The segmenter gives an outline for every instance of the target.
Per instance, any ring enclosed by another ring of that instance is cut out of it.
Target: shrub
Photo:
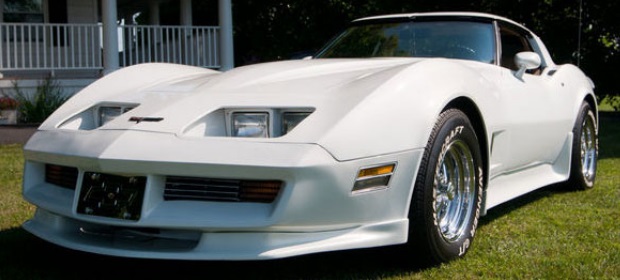
[[[608,95],[603,98],[603,101],[610,105],[613,109],[615,111],[620,111],[620,96],[616,95]]]
[[[39,83],[35,90],[34,94],[27,94],[22,91],[17,82],[13,82],[13,89],[15,93],[15,98],[19,104],[18,109],[20,117],[20,122],[25,123],[41,123],[69,98],[63,94],[62,90],[57,81],[50,77],[47,77]]]

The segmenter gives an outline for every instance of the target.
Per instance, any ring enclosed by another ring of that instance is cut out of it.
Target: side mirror
[[[514,61],[518,68],[518,70],[515,75],[518,79],[522,79],[523,76],[526,70],[536,69],[536,68],[540,67],[541,63],[541,57],[537,53],[533,52],[520,52],[515,55]]]

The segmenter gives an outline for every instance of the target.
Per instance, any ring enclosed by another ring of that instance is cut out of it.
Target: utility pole
[[[579,16],[578,33],[578,37],[577,56],[577,66],[580,67],[581,55],[581,46],[582,26],[582,22],[583,4],[583,0],[579,0]]]

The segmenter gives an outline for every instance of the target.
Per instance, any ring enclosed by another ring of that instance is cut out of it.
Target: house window
[[[4,0],[4,8],[3,12],[4,22],[25,23],[44,23],[44,14],[42,2],[44,0]]]

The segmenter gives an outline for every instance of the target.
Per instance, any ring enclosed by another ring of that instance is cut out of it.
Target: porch
[[[0,23],[0,68],[2,72],[19,74],[21,73],[48,72],[53,75],[66,73],[85,72],[96,74],[104,70],[104,55],[103,28],[102,24],[44,24],[22,23]],[[176,63],[209,68],[218,69],[222,68],[219,49],[220,28],[216,26],[167,26],[145,25],[119,25],[116,29],[118,43],[116,47],[117,51],[112,51],[110,55],[118,56],[110,59],[117,59],[119,68],[141,63],[156,62]]]
[[[58,79],[61,85],[70,84],[73,89],[77,90],[98,78],[119,68],[141,63],[156,62],[177,63],[226,71],[234,67],[232,32],[232,11],[231,0],[214,0],[211,5],[217,3],[217,25],[209,26],[193,26],[192,13],[192,0],[117,0],[64,0],[62,23],[57,23],[59,7],[53,0],[33,0],[27,3],[39,3],[39,7],[34,9],[38,16],[26,18],[23,22],[5,22],[7,16],[23,16],[23,12],[15,11],[15,3],[27,0],[0,0],[0,89],[8,89],[16,81],[27,89],[34,86],[43,77],[51,76]],[[160,25],[160,7],[162,3],[175,5],[180,11],[178,25]],[[137,11],[147,12],[149,16],[148,24],[138,24],[130,19],[136,15]],[[28,22],[32,18],[36,18],[38,22]],[[14,14],[6,12],[11,9]]]

